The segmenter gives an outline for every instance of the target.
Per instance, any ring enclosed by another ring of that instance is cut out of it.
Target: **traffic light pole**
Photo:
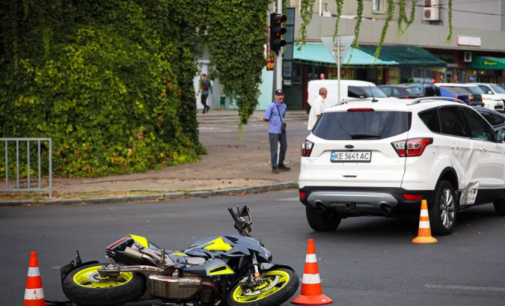
[[[276,55],[275,62],[275,66],[276,78],[275,76],[276,83],[275,85],[276,89],[282,89],[282,47],[281,47],[278,54]],[[283,0],[278,0],[277,3],[277,13],[282,15],[282,10]]]

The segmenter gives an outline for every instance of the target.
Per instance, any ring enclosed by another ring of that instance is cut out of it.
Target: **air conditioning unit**
[[[440,9],[437,7],[425,7],[424,9],[423,20],[426,21],[436,21],[440,20]]]
[[[472,62],[472,52],[464,52],[464,62]]]
[[[424,6],[427,7],[439,7],[440,5],[440,0],[424,0]]]

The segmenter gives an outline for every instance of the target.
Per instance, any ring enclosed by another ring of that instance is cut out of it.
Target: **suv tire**
[[[494,208],[496,213],[501,216],[505,216],[505,199],[501,198],[496,200],[493,203]]]
[[[435,192],[435,196],[432,205],[429,205],[430,225],[434,235],[449,235],[455,227],[458,209],[458,205],[453,186],[447,181],[443,180],[438,183]]]
[[[322,213],[318,212],[315,208],[307,205],[306,208],[306,214],[307,220],[311,228],[315,231],[325,232],[334,231],[337,229],[341,221],[341,217],[339,217],[335,210],[331,209],[326,211]]]

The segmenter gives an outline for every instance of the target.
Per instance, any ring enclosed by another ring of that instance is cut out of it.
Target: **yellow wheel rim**
[[[101,277],[97,270],[103,266],[94,266],[82,270],[76,273],[73,278],[74,283],[82,287],[89,288],[105,288],[116,287],[121,286],[129,282],[133,279],[133,274],[130,272],[125,272],[121,273],[118,277],[110,278],[112,277]]]
[[[233,298],[235,302],[242,303],[249,303],[264,299],[272,295],[281,290],[288,284],[290,280],[290,276],[287,272],[280,270],[274,270],[266,272],[262,276],[263,284],[252,289],[244,292],[241,286],[239,286],[234,290],[233,294]]]

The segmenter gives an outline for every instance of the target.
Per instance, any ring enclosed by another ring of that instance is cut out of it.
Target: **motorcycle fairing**
[[[182,268],[183,273],[190,273],[199,275],[204,276],[214,276],[227,275],[231,275],[236,274],[224,261],[220,259],[215,258],[209,261],[204,264],[198,266],[186,267]]]
[[[142,246],[148,248],[150,248],[150,244],[147,239],[145,237],[132,234],[129,234],[124,237],[129,237],[133,238],[134,241],[138,243]]]
[[[189,249],[182,251],[190,256],[194,256],[210,258],[220,257],[222,256],[233,257],[250,256],[252,251],[258,253],[266,262],[271,256],[270,252],[263,248],[256,239],[239,235],[228,235],[224,236],[213,236],[201,239],[192,244]]]

